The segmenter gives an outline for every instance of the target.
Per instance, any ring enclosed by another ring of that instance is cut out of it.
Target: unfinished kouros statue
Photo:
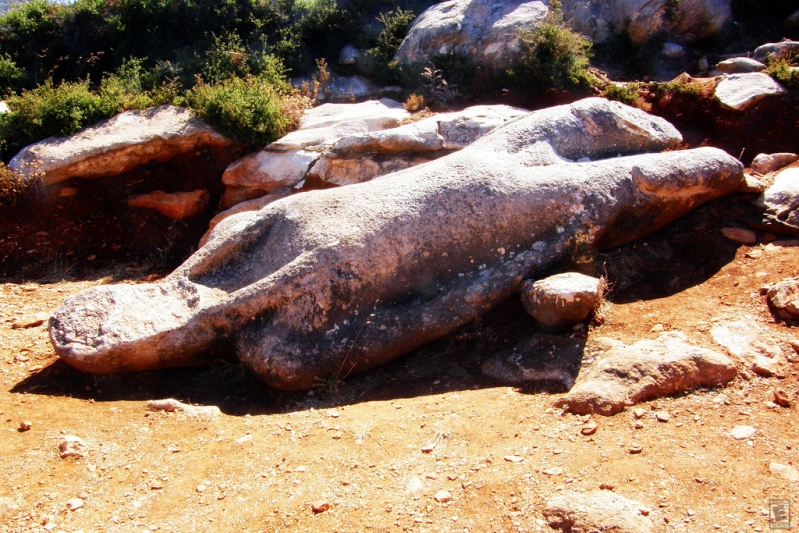
[[[501,303],[517,291],[522,280],[571,255],[575,234],[599,247],[612,247],[640,238],[712,198],[736,190],[742,179],[742,165],[724,152],[713,148],[617,157],[673,147],[680,139],[679,133],[665,121],[619,103],[594,98],[532,113],[502,127],[455,154],[364,183],[289,196],[257,211],[230,216],[215,228],[206,244],[163,281],[151,284],[98,286],[69,298],[50,320],[50,336],[57,352],[67,363],[85,372],[104,373],[147,370],[194,363],[216,342],[233,343],[240,359],[263,381],[276,388],[296,391],[313,387],[316,377],[342,376],[372,368],[450,332]]]

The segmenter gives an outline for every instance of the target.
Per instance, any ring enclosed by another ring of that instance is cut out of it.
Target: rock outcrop
[[[490,133],[463,150],[437,160],[366,183],[290,196],[257,211],[231,216],[217,225],[204,246],[161,283],[96,287],[70,298],[50,318],[50,336],[58,354],[68,363],[84,371],[100,373],[154,369],[192,363],[219,341],[234,343],[240,359],[264,382],[281,389],[298,390],[311,388],[319,377],[350,374],[372,368],[452,331],[501,303],[518,290],[521,280],[572,255],[572,235],[580,230],[592,246],[612,247],[640,238],[706,201],[739,188],[743,165],[722,151],[710,148],[625,157],[616,155],[663,149],[676,143],[680,135],[666,121],[621,104],[594,98],[529,114]],[[597,162],[563,163],[586,157]]]
[[[548,13],[547,3],[540,0],[513,0],[505,2],[496,2],[489,0],[450,0],[432,6],[419,16],[410,27],[394,58],[403,63],[428,63],[434,56],[452,53],[468,54],[476,63],[489,63],[498,68],[507,67],[522,54],[518,31],[534,29]]]
[[[232,145],[232,141],[217,133],[187,109],[173,106],[161,106],[144,110],[127,111],[107,120],[86,128],[67,138],[52,137],[25,148],[11,160],[10,167],[29,177],[32,173],[41,173],[44,185],[52,185],[72,178],[93,179],[118,175],[148,163],[169,161],[178,155],[206,148]]]
[[[781,318],[789,320],[795,320],[799,319],[799,279],[786,279],[776,284],[770,288],[767,294],[769,305],[778,313]]]
[[[267,195],[284,196],[303,180],[313,164],[341,138],[397,127],[410,116],[400,103],[387,98],[377,101],[369,101],[358,104],[325,104],[306,111],[301,118],[297,129],[266,147],[263,151],[249,155],[234,163],[225,171],[222,180],[226,187],[221,206],[225,209],[244,201]]]
[[[799,41],[786,40],[776,43],[769,43],[762,45],[755,49],[753,56],[753,59],[761,62],[766,63],[771,56],[787,56],[795,53],[799,53]]]
[[[731,1],[727,0],[683,0],[677,3],[666,0],[647,1],[643,0],[564,0],[562,4],[565,18],[573,28],[592,39],[596,43],[604,42],[616,32],[626,32],[634,44],[641,45],[651,40],[654,35],[665,35],[677,44],[692,44],[704,38],[718,34],[732,19]]]
[[[433,5],[414,21],[394,58],[403,63],[428,63],[437,55],[454,53],[467,55],[477,63],[489,64],[498,68],[507,68],[520,58],[521,50],[519,32],[536,28],[548,13],[548,2],[543,0],[515,0],[504,2],[493,2],[489,0],[452,0]],[[653,35],[668,35],[675,45],[690,44],[718,33],[732,18],[730,0],[685,0],[677,3],[666,0],[645,1],[641,0],[562,0],[563,16],[573,28],[597,43],[604,42],[616,32],[627,32],[634,44],[640,45],[651,40]]]
[[[557,400],[556,406],[565,408],[571,413],[613,415],[643,400],[672,394],[700,386],[717,386],[725,384],[736,376],[737,368],[733,361],[720,353],[689,344],[683,334],[675,332],[663,334],[655,340],[644,340],[628,346],[609,339],[605,340],[608,350],[590,367],[582,370],[575,386],[563,397]]]
[[[566,491],[548,499],[545,504],[544,514],[550,527],[566,532],[612,531],[618,533],[649,533],[657,531],[650,516],[651,510],[641,503],[610,491],[596,490],[587,492]]]
[[[767,74],[759,72],[741,74],[734,74],[727,77],[718,84],[715,91],[716,98],[726,107],[739,111],[744,111],[765,97],[781,95],[786,92],[784,88]]]

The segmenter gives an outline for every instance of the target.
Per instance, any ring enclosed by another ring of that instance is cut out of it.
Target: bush
[[[230,78],[214,84],[208,84],[202,81],[186,94],[186,103],[205,121],[222,133],[252,149],[259,149],[286,133],[292,124],[291,118],[284,111],[283,94],[264,78],[249,76],[245,78]]]
[[[63,83],[56,86],[48,79],[44,84],[34,89],[8,99],[9,112],[0,116],[0,144],[3,160],[7,160],[18,152],[23,147],[53,135],[64,136],[70,135],[87,125],[112,116],[122,110],[125,101],[116,94],[98,94],[92,90],[88,81]]]
[[[765,72],[771,76],[775,80],[790,90],[795,91],[799,91],[799,69],[796,68],[799,63],[799,53],[791,56],[773,56],[768,59],[767,68]]]
[[[513,78],[517,87],[540,94],[549,89],[570,90],[588,89],[596,81],[590,72],[589,60],[591,44],[588,39],[568,28],[564,23],[559,1],[554,0],[549,3],[549,12],[543,21],[536,29],[520,32],[520,39],[523,51],[523,58],[513,69]]]
[[[32,195],[38,189],[39,180],[36,175],[31,179],[27,179],[20,174],[15,172],[4,164],[0,162],[0,208],[5,209],[10,209],[14,207],[27,197]]]
[[[25,72],[17,66],[13,59],[7,53],[0,55],[0,95],[4,97],[11,95],[21,88],[25,79]]]

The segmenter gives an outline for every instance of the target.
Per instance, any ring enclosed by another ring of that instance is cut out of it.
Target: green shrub
[[[0,55],[0,95],[4,97],[14,93],[22,87],[25,79],[25,73],[14,61],[7,53]]]
[[[0,161],[0,209],[10,209],[14,207],[24,199],[34,193],[39,183],[38,177],[35,176],[31,179],[27,179],[19,173],[15,172]]]
[[[773,56],[768,59],[766,71],[770,76],[788,89],[794,91],[799,91],[799,63],[799,54],[795,54],[791,56]]]
[[[199,83],[186,94],[186,102],[194,111],[210,125],[231,138],[253,149],[259,149],[286,133],[291,124],[291,120],[283,110],[283,94],[264,78],[250,76],[246,78],[230,78],[214,84]]]
[[[118,113],[124,106],[124,101],[117,93],[101,95],[92,90],[88,81],[78,82],[70,82],[54,85],[51,79],[33,90],[24,92],[7,100],[10,111],[0,117],[0,145],[4,161],[13,156],[22,148],[52,135],[65,136],[73,134],[83,127]]]
[[[525,88],[534,93],[542,93],[549,89],[574,90],[587,89],[596,81],[591,74],[589,61],[591,44],[588,39],[568,28],[564,23],[559,1],[554,0],[549,3],[549,12],[540,25],[533,30],[520,32],[520,37],[523,53],[521,61],[513,67],[513,77],[518,88]]]
[[[405,75],[398,63],[392,61],[393,57],[405,36],[409,25],[415,18],[414,12],[407,10],[396,9],[385,13],[381,13],[377,19],[382,27],[375,41],[375,45],[363,53],[359,61],[358,70],[371,78],[379,84],[384,85],[403,83]]]
[[[618,84],[610,82],[604,88],[604,96],[609,99],[621,102],[628,105],[634,106],[640,99],[639,90],[640,86],[636,83],[622,84]]]

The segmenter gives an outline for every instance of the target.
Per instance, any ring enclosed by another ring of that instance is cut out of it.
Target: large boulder
[[[395,128],[411,116],[400,103],[390,99],[383,99],[354,104],[326,104],[305,111],[296,130],[267,146],[263,151],[248,155],[230,165],[221,179],[226,188],[220,206],[225,209],[244,201],[267,195],[283,196],[304,179],[308,171],[317,159],[340,139],[390,128]]]
[[[767,74],[760,72],[750,72],[752,73],[733,74],[725,78],[716,86],[715,95],[721,104],[736,111],[744,111],[765,97],[783,95],[786,91],[782,86]]]
[[[721,31],[726,24],[732,22],[731,0],[684,0],[677,2],[670,0],[563,0],[563,11],[566,19],[572,27],[590,38],[596,43],[604,42],[616,32],[626,32],[634,44],[639,45],[646,43],[656,35],[667,35],[671,41],[681,44],[692,44],[704,38],[713,36]]]
[[[468,108],[462,111],[435,115],[426,119],[395,128],[344,137],[339,140],[315,162],[308,173],[308,179],[329,185],[344,185],[364,182],[379,176],[414,166],[438,158],[465,147],[504,123],[529,113],[529,111],[502,105],[482,105]]]
[[[618,413],[642,400],[664,396],[702,386],[718,386],[726,383],[737,375],[737,367],[731,359],[717,352],[689,344],[683,334],[675,332],[663,334],[655,340],[643,340],[629,346],[613,340],[606,340],[608,349],[592,367],[582,370],[575,386],[564,396],[556,401],[556,406],[564,408],[573,413],[611,415]]]
[[[148,109],[128,111],[84,129],[69,138],[52,137],[24,148],[10,162],[10,167],[28,176],[39,172],[45,185],[52,185],[72,178],[93,179],[117,175],[151,162],[166,162],[181,154],[213,147],[231,146],[232,141],[218,133],[185,108],[166,105]]]
[[[755,49],[753,56],[755,60],[765,63],[773,56],[789,56],[792,54],[799,53],[799,41],[794,41],[786,39],[777,43],[769,43],[762,45]]]
[[[523,283],[520,291],[522,300],[525,310],[539,322],[547,326],[558,326],[573,325],[585,320],[598,304],[602,295],[604,284],[601,279],[574,272],[566,272],[538,280],[528,280]]]
[[[505,2],[497,2],[490,0],[451,0],[431,6],[414,21],[394,58],[403,63],[426,63],[438,55],[453,53],[466,54],[478,63],[489,63],[500,68],[508,66],[520,56],[521,48],[518,34],[520,30],[532,30],[548,13],[547,2],[540,0],[512,0]]]
[[[522,55],[518,32],[537,28],[548,12],[549,1],[545,0],[512,0],[504,2],[495,2],[491,0],[450,0],[432,6],[414,21],[394,58],[403,63],[428,63],[438,55],[453,53],[464,54],[478,63],[490,64],[498,68],[507,68]],[[678,44],[691,44],[717,33],[732,20],[730,0],[684,0],[677,2],[669,0],[562,0],[563,15],[571,27],[587,36],[596,43],[604,42],[616,32],[627,32],[635,45],[647,43],[655,35],[665,34]]]
[[[523,279],[571,256],[574,234],[581,231],[590,245],[610,248],[639,238],[713,198],[737,189],[742,179],[742,165],[724,152],[711,148],[624,157],[615,156],[672,146],[680,136],[666,121],[621,104],[594,98],[529,114],[498,129],[464,149],[437,160],[361,184],[294,195],[255,211],[231,216],[218,224],[205,245],[160,283],[99,286],[71,297],[50,317],[50,336],[57,353],[70,365],[87,372],[103,373],[152,369],[194,363],[220,342],[233,344],[241,360],[263,381],[282,390],[310,389],[319,377],[342,376],[372,368],[452,331],[514,295]],[[588,163],[564,163],[584,157],[601,160]],[[542,161],[558,164],[534,166]]]
[[[757,203],[763,210],[763,225],[772,231],[792,235],[799,235],[799,167],[788,167],[777,174],[773,184],[758,198]]]

